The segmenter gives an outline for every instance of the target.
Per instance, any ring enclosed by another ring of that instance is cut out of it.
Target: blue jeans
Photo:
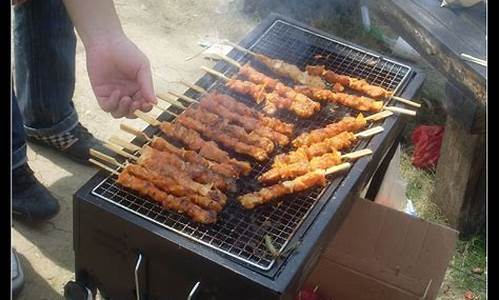
[[[13,136],[13,168],[22,165],[26,160],[26,154],[25,133],[28,137],[39,138],[59,136],[75,128],[78,123],[78,117],[72,101],[75,83],[75,63],[76,41],[73,25],[65,9],[62,0],[31,0],[14,8],[14,44],[15,66],[15,81],[16,93],[13,97],[12,102]]]

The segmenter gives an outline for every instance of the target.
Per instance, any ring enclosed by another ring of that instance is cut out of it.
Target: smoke
[[[316,23],[322,23],[328,20],[336,20],[343,19],[360,21],[359,2],[350,0],[310,0],[306,1],[300,0],[243,0],[244,4],[244,13],[256,16],[260,18],[264,18],[270,13],[277,13],[297,20],[307,24],[313,25]]]
[[[385,44],[382,38],[382,34],[376,24],[372,24],[371,29],[368,31],[363,27],[360,3],[359,1],[346,0],[241,0],[243,3],[243,13],[251,17],[262,19],[271,13],[276,13],[296,20],[327,32],[344,39],[369,48],[375,49],[383,53],[389,53],[390,49]],[[377,1],[367,1],[375,5]]]

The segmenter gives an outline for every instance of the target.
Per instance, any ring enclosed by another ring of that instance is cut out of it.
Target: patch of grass
[[[434,187],[435,173],[430,171],[422,170],[415,167],[411,164],[411,158],[412,148],[406,147],[402,150],[400,167],[403,178],[408,182],[406,194],[407,198],[412,201],[419,217],[429,221],[441,224],[447,224],[447,220],[443,216],[439,208],[431,199],[432,194]]]
[[[477,236],[465,241],[458,241],[456,246],[455,253],[450,263],[444,279],[440,293],[437,299],[443,300],[460,299],[464,299],[464,295],[469,291],[475,300],[479,300],[486,299],[486,244],[484,238]],[[436,204],[432,202],[431,198],[434,187],[435,173],[431,171],[427,171],[416,168],[411,163],[411,159],[412,147],[406,147],[402,150],[400,167],[403,178],[408,182],[406,195],[413,203],[417,212],[418,216],[426,220],[440,224],[447,225],[447,221]]]
[[[449,265],[449,267],[443,283],[443,287],[440,295],[440,299],[452,299],[463,298],[465,293],[470,291],[473,298],[479,300],[486,299],[486,244],[484,238],[480,237],[474,237],[466,241],[458,241],[455,254]]]

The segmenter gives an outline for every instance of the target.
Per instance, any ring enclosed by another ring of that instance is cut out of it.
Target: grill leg
[[[64,297],[68,300],[91,300],[95,299],[95,294],[91,290],[81,283],[74,281],[69,281],[64,287]]]

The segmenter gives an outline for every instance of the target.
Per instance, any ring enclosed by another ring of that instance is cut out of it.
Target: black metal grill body
[[[348,173],[331,180],[327,186],[289,197],[279,205],[267,205],[252,211],[244,211],[234,203],[225,208],[217,224],[208,227],[191,223],[184,216],[163,211],[147,200],[141,199],[115,185],[113,179],[101,171],[76,193],[74,200],[74,240],[77,279],[94,288],[98,288],[113,299],[135,299],[135,286],[150,299],[184,299],[196,283],[201,282],[197,291],[198,299],[291,299],[309,273],[326,243],[330,240],[351,204],[351,196],[359,191],[370,178],[404,126],[404,118],[392,117],[383,122],[384,132],[368,141],[361,142],[352,150],[367,147],[374,151],[373,156],[357,161]],[[363,78],[371,82],[399,92],[403,97],[411,98],[424,80],[420,72],[359,47],[352,48],[349,43],[283,17],[272,14],[250,33],[240,44],[257,52],[285,60],[304,67],[316,53],[328,58],[322,63],[341,73]],[[311,130],[339,119],[346,114],[355,112],[339,107],[327,107],[309,120],[301,120],[284,113],[282,118],[295,124],[300,131]],[[287,256],[277,259],[265,251],[263,234],[269,234],[279,249],[300,245]],[[257,166],[249,176],[239,181],[242,193],[256,189],[255,177],[270,167],[268,162]],[[220,82],[208,75],[201,78],[197,84],[209,89],[225,90]],[[214,67],[230,76],[235,70],[221,61]],[[241,62],[251,59],[235,50],[228,55]],[[144,259],[135,275],[134,270],[140,253]],[[233,96],[249,104],[253,102],[234,93]],[[148,127],[146,133],[157,133],[157,129]],[[264,71],[264,67],[252,60],[253,65]],[[170,120],[169,114],[163,114],[159,119]],[[196,97],[195,91],[188,91],[186,95]]]

